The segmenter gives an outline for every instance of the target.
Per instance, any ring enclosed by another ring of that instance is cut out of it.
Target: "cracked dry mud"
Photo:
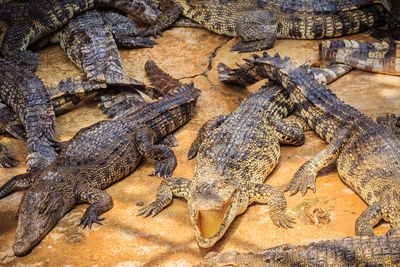
[[[286,230],[275,226],[271,221],[264,205],[253,205],[241,216],[237,217],[223,238],[212,249],[200,249],[195,240],[191,226],[186,201],[181,199],[175,199],[172,206],[167,208],[154,218],[135,217],[136,212],[140,207],[136,203],[152,201],[161,179],[149,176],[153,167],[152,160],[145,160],[135,172],[106,190],[114,198],[114,208],[105,214],[103,226],[96,225],[89,231],[78,226],[78,221],[86,208],[86,204],[77,206],[63,218],[41,243],[23,258],[14,257],[11,248],[16,227],[15,217],[22,191],[0,200],[0,266],[190,266],[197,263],[210,251],[224,251],[237,250],[242,252],[261,249],[285,243],[302,244],[321,239],[354,236],[354,222],[367,205],[340,180],[333,163],[320,172],[317,182],[317,193],[308,192],[304,198],[299,194],[291,197],[285,192],[288,202],[288,214],[296,218],[297,223],[293,229]],[[220,61],[232,67],[243,58],[249,57],[250,53],[242,54],[230,52],[230,48],[237,40],[219,36],[199,28],[174,28],[165,32],[163,37],[156,39],[160,44],[151,49],[120,50],[126,72],[131,77],[147,82],[143,67],[146,60],[151,58],[163,69],[184,82],[193,81],[202,92],[194,118],[175,134],[180,146],[174,148],[179,163],[173,175],[192,179],[195,162],[186,160],[187,152],[201,125],[207,120],[217,115],[235,110],[241,101],[263,84],[259,83],[246,89],[225,85],[219,82],[216,66]],[[383,114],[400,112],[400,77],[354,71],[328,86],[344,101],[374,118]],[[311,132],[307,132],[305,145],[298,147],[282,146],[280,164],[267,180],[268,184],[284,188],[301,164],[321,150],[326,144]],[[46,85],[51,85],[66,77],[83,75],[68,59],[58,45],[39,51],[40,65],[37,73]],[[81,128],[106,118],[94,102],[88,101],[70,113],[57,118],[56,140],[68,140]],[[302,63],[309,59],[313,62],[318,62],[318,41],[278,40],[271,53],[278,52]],[[10,178],[25,171],[26,148],[24,142],[6,137],[0,138],[20,162],[19,167],[0,170],[0,185]],[[311,225],[297,216],[296,207],[305,202],[317,203],[312,207],[330,211],[328,223]],[[390,227],[384,223],[375,229],[378,235],[384,234]],[[372,40],[365,33],[353,37],[358,40]]]

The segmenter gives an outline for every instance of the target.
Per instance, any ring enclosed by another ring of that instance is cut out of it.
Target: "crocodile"
[[[94,1],[82,0],[34,0],[24,5],[18,6],[0,5],[0,54],[6,59],[18,65],[26,67],[33,71],[37,69],[39,62],[39,58],[34,52],[27,50],[28,46],[34,43],[47,35],[60,29],[67,24],[69,20],[81,13],[99,7],[106,7],[118,9],[140,20],[150,23],[158,16],[158,12],[148,0],[98,0]]]
[[[205,258],[197,267],[232,266],[244,267],[245,266],[345,266],[389,266],[400,265],[400,238],[395,235],[383,235],[385,236],[375,237],[364,236],[358,237],[347,237],[338,239],[324,240],[304,245],[299,245],[285,244],[252,253],[240,253],[236,251],[221,253],[210,252]]]
[[[272,0],[204,0],[200,1],[178,0],[163,1],[159,0],[152,0],[161,9],[161,14],[157,19],[157,23],[142,32],[142,36],[156,35],[176,20],[181,14],[199,23],[208,30],[218,34],[234,37],[240,37],[243,41],[233,45],[232,50],[242,52],[257,51],[272,48],[277,38],[304,39],[321,39],[353,34],[363,31],[371,27],[380,25],[385,22],[385,10],[379,0],[359,0],[355,1],[345,0],[334,1],[328,0],[310,0],[294,1]]]
[[[55,117],[67,112],[84,100],[95,96],[96,92],[123,86],[125,90],[133,93],[139,90],[153,98],[161,96],[154,88],[148,87],[136,80],[131,78],[124,78],[122,83],[120,79],[114,83],[103,81],[93,81],[86,79],[62,79],[59,84],[53,87],[45,87],[41,80],[29,70],[16,66],[5,60],[0,58],[0,71],[2,75],[0,82],[2,93],[0,93],[0,132],[7,132],[17,139],[28,141],[28,154],[27,159],[28,171],[41,169],[47,166],[51,161],[55,159],[56,153],[55,151],[60,143],[54,140]],[[9,154],[8,150],[5,146],[0,144],[0,167],[11,167],[16,166],[17,160]]]
[[[257,75],[274,80],[283,85],[288,92],[291,100],[295,103],[300,115],[317,134],[328,143],[326,148],[302,165],[293,178],[286,190],[290,191],[292,195],[300,191],[305,194],[309,188],[315,192],[315,181],[318,171],[329,163],[332,159],[337,159],[337,168],[339,176],[349,186],[368,204],[368,208],[358,217],[355,226],[355,235],[374,235],[373,227],[382,219],[388,221],[393,229],[400,227],[400,171],[398,167],[400,163],[400,140],[396,133],[381,123],[377,123],[359,111],[340,100],[332,92],[316,82],[306,66],[297,67],[293,65],[288,57],[282,58],[277,54],[273,57],[264,52],[263,56],[254,55],[252,59],[248,59],[242,67],[252,69],[256,69]]]
[[[322,41],[319,45],[319,53],[322,60],[329,62],[335,62],[347,64],[355,68],[367,71],[385,74],[396,75],[400,75],[400,41],[390,40],[379,42],[369,43],[371,42],[364,42],[342,39],[344,40],[328,40]]]
[[[236,216],[243,213],[252,202],[264,203],[268,206],[272,223],[287,228],[292,226],[293,220],[285,214],[286,210],[286,200],[282,193],[279,189],[263,183],[278,163],[280,152],[280,143],[298,145],[304,144],[304,137],[305,123],[300,121],[298,117],[292,117],[286,118],[293,109],[293,105],[284,89],[276,84],[268,83],[243,101],[237,110],[230,114],[224,114],[205,123],[201,128],[188,153],[188,159],[196,158],[196,162],[193,180],[180,177],[164,179],[158,188],[155,201],[140,209],[137,215],[154,216],[171,203],[173,196],[184,197],[188,202],[191,221],[197,242],[200,247],[211,247],[222,237]],[[314,70],[316,77],[322,73],[326,74],[326,79],[332,81],[347,72],[335,73],[335,67],[331,69]],[[234,70],[230,70],[225,67],[225,76],[232,72],[231,76],[234,80]],[[349,72],[350,67],[345,66]]]
[[[86,202],[90,204],[80,222],[83,226],[91,228],[93,223],[98,223],[102,220],[99,216],[112,208],[113,204],[112,199],[103,189],[133,172],[144,155],[157,161],[154,168],[154,173],[166,177],[171,175],[177,164],[173,151],[167,146],[155,144],[168,134],[184,124],[189,120],[193,112],[200,91],[191,84],[179,84],[173,91],[169,91],[164,97],[118,119],[101,121],[79,131],[68,143],[53,162],[42,171],[23,174],[13,177],[0,188],[0,199],[18,188],[29,188],[22,197],[18,212],[18,223],[13,248],[15,255],[20,256],[27,254],[54,226],[77,202]],[[147,62],[147,66],[157,72],[162,71],[152,62]]]

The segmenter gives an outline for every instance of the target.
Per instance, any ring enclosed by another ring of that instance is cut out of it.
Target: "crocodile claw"
[[[163,36],[162,31],[159,27],[158,27],[152,26],[154,27],[149,27],[148,29],[141,31],[140,31],[139,35],[143,37],[148,37],[153,36],[151,37],[157,38],[159,36]]]
[[[286,229],[289,228],[293,228],[292,224],[295,224],[295,219],[281,212],[271,212],[270,215],[271,219],[274,223],[276,225],[279,227],[282,227]]]
[[[293,178],[289,185],[284,191],[290,191],[291,196],[295,194],[301,190],[303,197],[306,193],[308,188],[310,188],[315,194],[316,190],[315,181],[317,175],[313,170],[305,168],[300,168],[296,173]]]
[[[9,154],[8,150],[5,145],[0,144],[0,167],[14,167],[17,165],[18,161],[18,160],[14,158],[14,157]]]
[[[105,219],[105,217],[101,217],[97,216],[93,210],[87,210],[84,215],[79,221],[79,224],[83,226],[83,230],[87,225],[90,231],[91,230],[92,224],[95,223],[102,225],[101,221]]]
[[[171,176],[173,172],[177,165],[176,159],[175,157],[171,157],[166,159],[158,161],[155,166],[153,171],[153,175],[156,175],[156,173],[158,177],[162,177],[166,178]]]
[[[161,211],[162,207],[159,206],[157,202],[152,202],[146,206],[139,209],[137,214],[135,215],[138,216],[142,216],[147,217],[151,215],[154,217],[156,215]]]

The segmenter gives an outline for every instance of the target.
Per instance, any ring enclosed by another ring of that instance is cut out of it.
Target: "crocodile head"
[[[235,184],[233,180],[219,177],[217,178],[207,178],[205,182],[195,184],[189,195],[188,200],[192,225],[194,229],[195,235],[199,246],[207,248],[213,246],[224,234],[236,216],[244,211],[248,204],[248,197]]]
[[[44,180],[38,183],[35,183],[31,188],[26,191],[21,200],[18,212],[18,221],[13,248],[15,256],[24,256],[37,244],[41,241],[54,226],[57,222],[67,211],[73,207],[75,200],[71,204],[71,199],[67,196],[73,192],[65,189],[67,188],[58,185],[64,184]]]

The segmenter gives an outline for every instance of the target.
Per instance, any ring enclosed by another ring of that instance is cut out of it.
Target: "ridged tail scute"
[[[254,65],[247,62],[243,63],[237,64],[239,68],[235,69],[231,69],[226,65],[220,62],[217,67],[218,68],[219,78],[221,82],[229,83],[240,86],[247,86],[255,83],[264,78],[257,75],[256,69]]]
[[[130,114],[126,115],[126,117],[129,117],[129,120],[135,120],[139,121],[144,118],[148,120],[157,116],[162,112],[164,112],[185,104],[193,103],[192,107],[189,109],[193,109],[197,100],[200,95],[201,91],[199,89],[195,88],[193,83],[188,84],[184,84],[179,88],[171,92],[160,98],[156,101],[150,104],[148,104],[142,108]]]
[[[150,81],[162,94],[166,94],[181,87],[182,87],[182,83],[178,80],[172,77],[161,69],[158,66],[153,60],[148,60],[145,64],[145,70],[148,77]]]

